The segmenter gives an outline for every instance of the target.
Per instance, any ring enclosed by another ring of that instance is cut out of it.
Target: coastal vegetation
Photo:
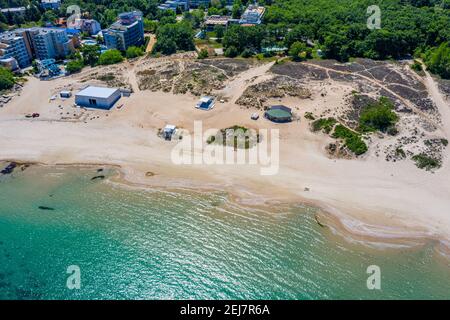
[[[125,54],[127,59],[130,59],[138,57],[143,55],[144,53],[144,52],[141,47],[131,46],[128,48],[127,49]]]
[[[108,65],[122,62],[123,61],[123,57],[120,51],[116,49],[110,49],[100,54],[98,61],[98,64],[103,65]]]
[[[431,72],[437,74],[445,79],[450,79],[450,42],[445,42],[438,47],[434,47],[426,51],[424,55],[424,60],[427,67]],[[450,27],[447,28],[450,29]]]
[[[13,87],[15,83],[15,78],[12,72],[7,69],[3,67],[0,67],[0,90],[4,90],[9,89]]]
[[[159,52],[166,55],[172,54],[178,51],[190,51],[195,49],[193,38],[193,30],[192,25],[188,22],[182,22],[178,23],[170,23],[159,26],[156,33],[157,41],[153,49],[153,53]]]
[[[333,117],[315,119],[311,113],[305,116],[306,119],[314,120],[311,124],[311,131],[316,132],[321,130],[325,133],[336,139],[340,139],[344,141],[345,146],[356,155],[364,154],[369,148],[362,138],[363,134],[377,131],[389,134],[394,135],[398,132],[395,125],[398,120],[398,116],[393,110],[394,105],[393,105],[392,101],[385,97],[380,97],[377,101],[364,106],[357,120],[359,125],[353,130],[339,122]]]
[[[361,134],[353,131],[349,129],[341,124],[337,124],[331,137],[344,140],[346,147],[356,155],[360,155],[365,153],[368,149],[367,144],[361,139]]]
[[[207,139],[207,144],[219,144],[225,146],[231,146],[235,149],[247,149],[251,148],[260,142],[260,135],[253,130],[242,126],[234,125],[234,126],[222,129],[215,135],[211,136]]]
[[[67,72],[72,73],[70,74],[80,71],[84,66],[84,61],[81,59],[75,59],[77,60],[72,60],[68,62],[65,68]]]
[[[359,122],[359,126],[358,131],[365,132],[381,131],[382,132],[396,132],[392,130],[398,120],[398,117],[396,113],[392,111],[394,106],[392,102],[388,98],[384,97],[380,97],[376,103],[370,104],[364,109],[360,115]]]
[[[323,130],[323,132],[328,133],[326,134],[330,133],[337,121],[335,118],[330,117],[328,118],[321,118],[317,120],[315,120],[312,124],[312,131],[317,132],[315,131]]]
[[[311,123],[311,130],[314,132],[321,130],[325,133],[336,139],[340,139],[344,141],[344,145],[352,152],[356,155],[360,155],[365,153],[368,149],[367,144],[362,140],[361,133],[352,130],[348,128],[340,123],[333,117],[327,118],[321,118],[316,120]],[[315,117],[310,114],[310,119]]]
[[[424,153],[419,153],[421,154],[414,155],[411,159],[415,161],[417,167],[421,169],[424,169],[428,171],[438,168],[441,166],[441,162],[439,160],[432,157]]]

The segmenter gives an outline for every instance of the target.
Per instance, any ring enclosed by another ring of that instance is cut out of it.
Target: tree
[[[12,88],[15,82],[15,80],[14,76],[11,71],[3,67],[0,67],[0,90],[3,90]]]
[[[445,42],[447,43],[442,43],[439,47],[430,49],[426,54],[425,61],[428,69],[433,73],[437,74],[446,79],[450,79],[450,42]]]
[[[111,49],[102,53],[99,58],[98,63],[101,65],[108,65],[118,63],[123,61],[123,57],[120,51],[116,49]]]
[[[225,27],[221,25],[217,25],[214,27],[214,31],[216,35],[216,36],[218,39],[222,39],[224,35],[225,31]]]
[[[198,59],[203,59],[208,58],[208,50],[204,48],[203,49],[202,48],[198,54],[198,58],[197,56]]]
[[[296,40],[291,46],[288,53],[291,57],[292,56],[295,61],[303,61],[307,59],[312,57],[312,52],[311,48],[308,48],[305,43],[297,41]]]
[[[143,19],[144,23],[144,30],[147,32],[155,32],[157,28],[158,24],[157,22],[146,18]]]
[[[66,67],[65,67],[67,72],[72,73],[78,72],[79,71],[83,68],[84,64],[82,60],[72,60],[67,63]]]
[[[98,61],[100,54],[100,46],[98,45],[84,45],[81,49],[82,57],[83,55],[83,60],[86,65],[90,65],[91,67],[95,66]]]
[[[130,46],[126,51],[126,58],[129,59],[135,58],[144,54],[143,50],[139,47],[134,46]]]
[[[159,27],[156,35],[157,37],[157,41],[153,50],[155,52],[160,52],[167,55],[174,53],[178,50],[190,51],[195,49],[193,38],[194,34],[190,23],[186,21],[178,23],[164,25]]]
[[[224,54],[226,57],[230,57],[231,58],[236,57],[239,53],[236,47],[232,46],[230,46],[225,50]]]
[[[388,128],[392,126],[397,122],[398,118],[397,114],[394,112],[392,110],[394,106],[392,102],[386,97],[381,97],[378,102],[370,105],[365,108],[361,113],[359,121],[361,131],[366,131],[379,130],[383,132],[386,132]]]
[[[54,23],[56,21],[57,17],[53,10],[48,10],[44,12],[44,13],[41,17],[41,22],[44,23]]]
[[[236,0],[233,2],[232,11],[232,18],[235,19],[239,19],[241,17],[242,13],[242,2],[240,0]]]

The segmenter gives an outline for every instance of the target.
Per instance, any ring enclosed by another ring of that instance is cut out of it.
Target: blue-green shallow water
[[[17,171],[12,176],[0,177],[0,299],[7,299],[293,299],[313,299],[450,298],[450,272],[448,262],[440,257],[430,245],[422,249],[371,249],[361,245],[351,244],[314,222],[312,209],[293,207],[259,210],[240,207],[230,202],[224,194],[184,193],[149,191],[121,187],[110,182],[89,180],[98,173],[93,169],[74,169],[31,167],[23,172]],[[374,264],[380,266],[382,274],[382,290],[369,291],[366,286],[366,267]],[[69,290],[66,286],[66,270],[69,265],[78,265],[81,269],[81,290]],[[39,206],[55,207],[54,211],[39,210]]]

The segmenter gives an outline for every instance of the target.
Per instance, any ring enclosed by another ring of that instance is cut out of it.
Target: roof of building
[[[281,105],[277,105],[270,107],[266,112],[266,114],[270,116],[272,118],[276,118],[280,119],[289,118],[292,116],[292,112],[291,109],[285,106]]]
[[[227,24],[228,22],[231,18],[230,16],[210,15],[212,16],[208,16],[205,21],[205,24],[219,24],[224,25],[222,24]]]
[[[176,127],[175,125],[171,125],[169,124],[164,127],[164,131],[167,132],[173,131],[177,128]]]
[[[24,7],[14,7],[12,8],[6,8],[0,9],[1,12],[23,12],[27,9]]]
[[[204,96],[200,98],[199,101],[199,102],[203,102],[207,103],[212,101],[213,99],[214,101],[214,97],[208,96]]]
[[[88,96],[100,98],[107,98],[117,91],[118,90],[120,89],[116,88],[108,88],[104,87],[88,86],[88,87],[80,91],[75,95],[80,96]]]

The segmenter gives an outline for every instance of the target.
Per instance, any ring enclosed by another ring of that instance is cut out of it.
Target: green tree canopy
[[[0,90],[3,90],[12,88],[15,82],[15,80],[14,76],[11,71],[3,67],[0,67]]]
[[[118,63],[123,61],[123,57],[120,51],[115,49],[111,49],[102,53],[99,58],[98,63],[98,64],[103,65],[108,65]]]

